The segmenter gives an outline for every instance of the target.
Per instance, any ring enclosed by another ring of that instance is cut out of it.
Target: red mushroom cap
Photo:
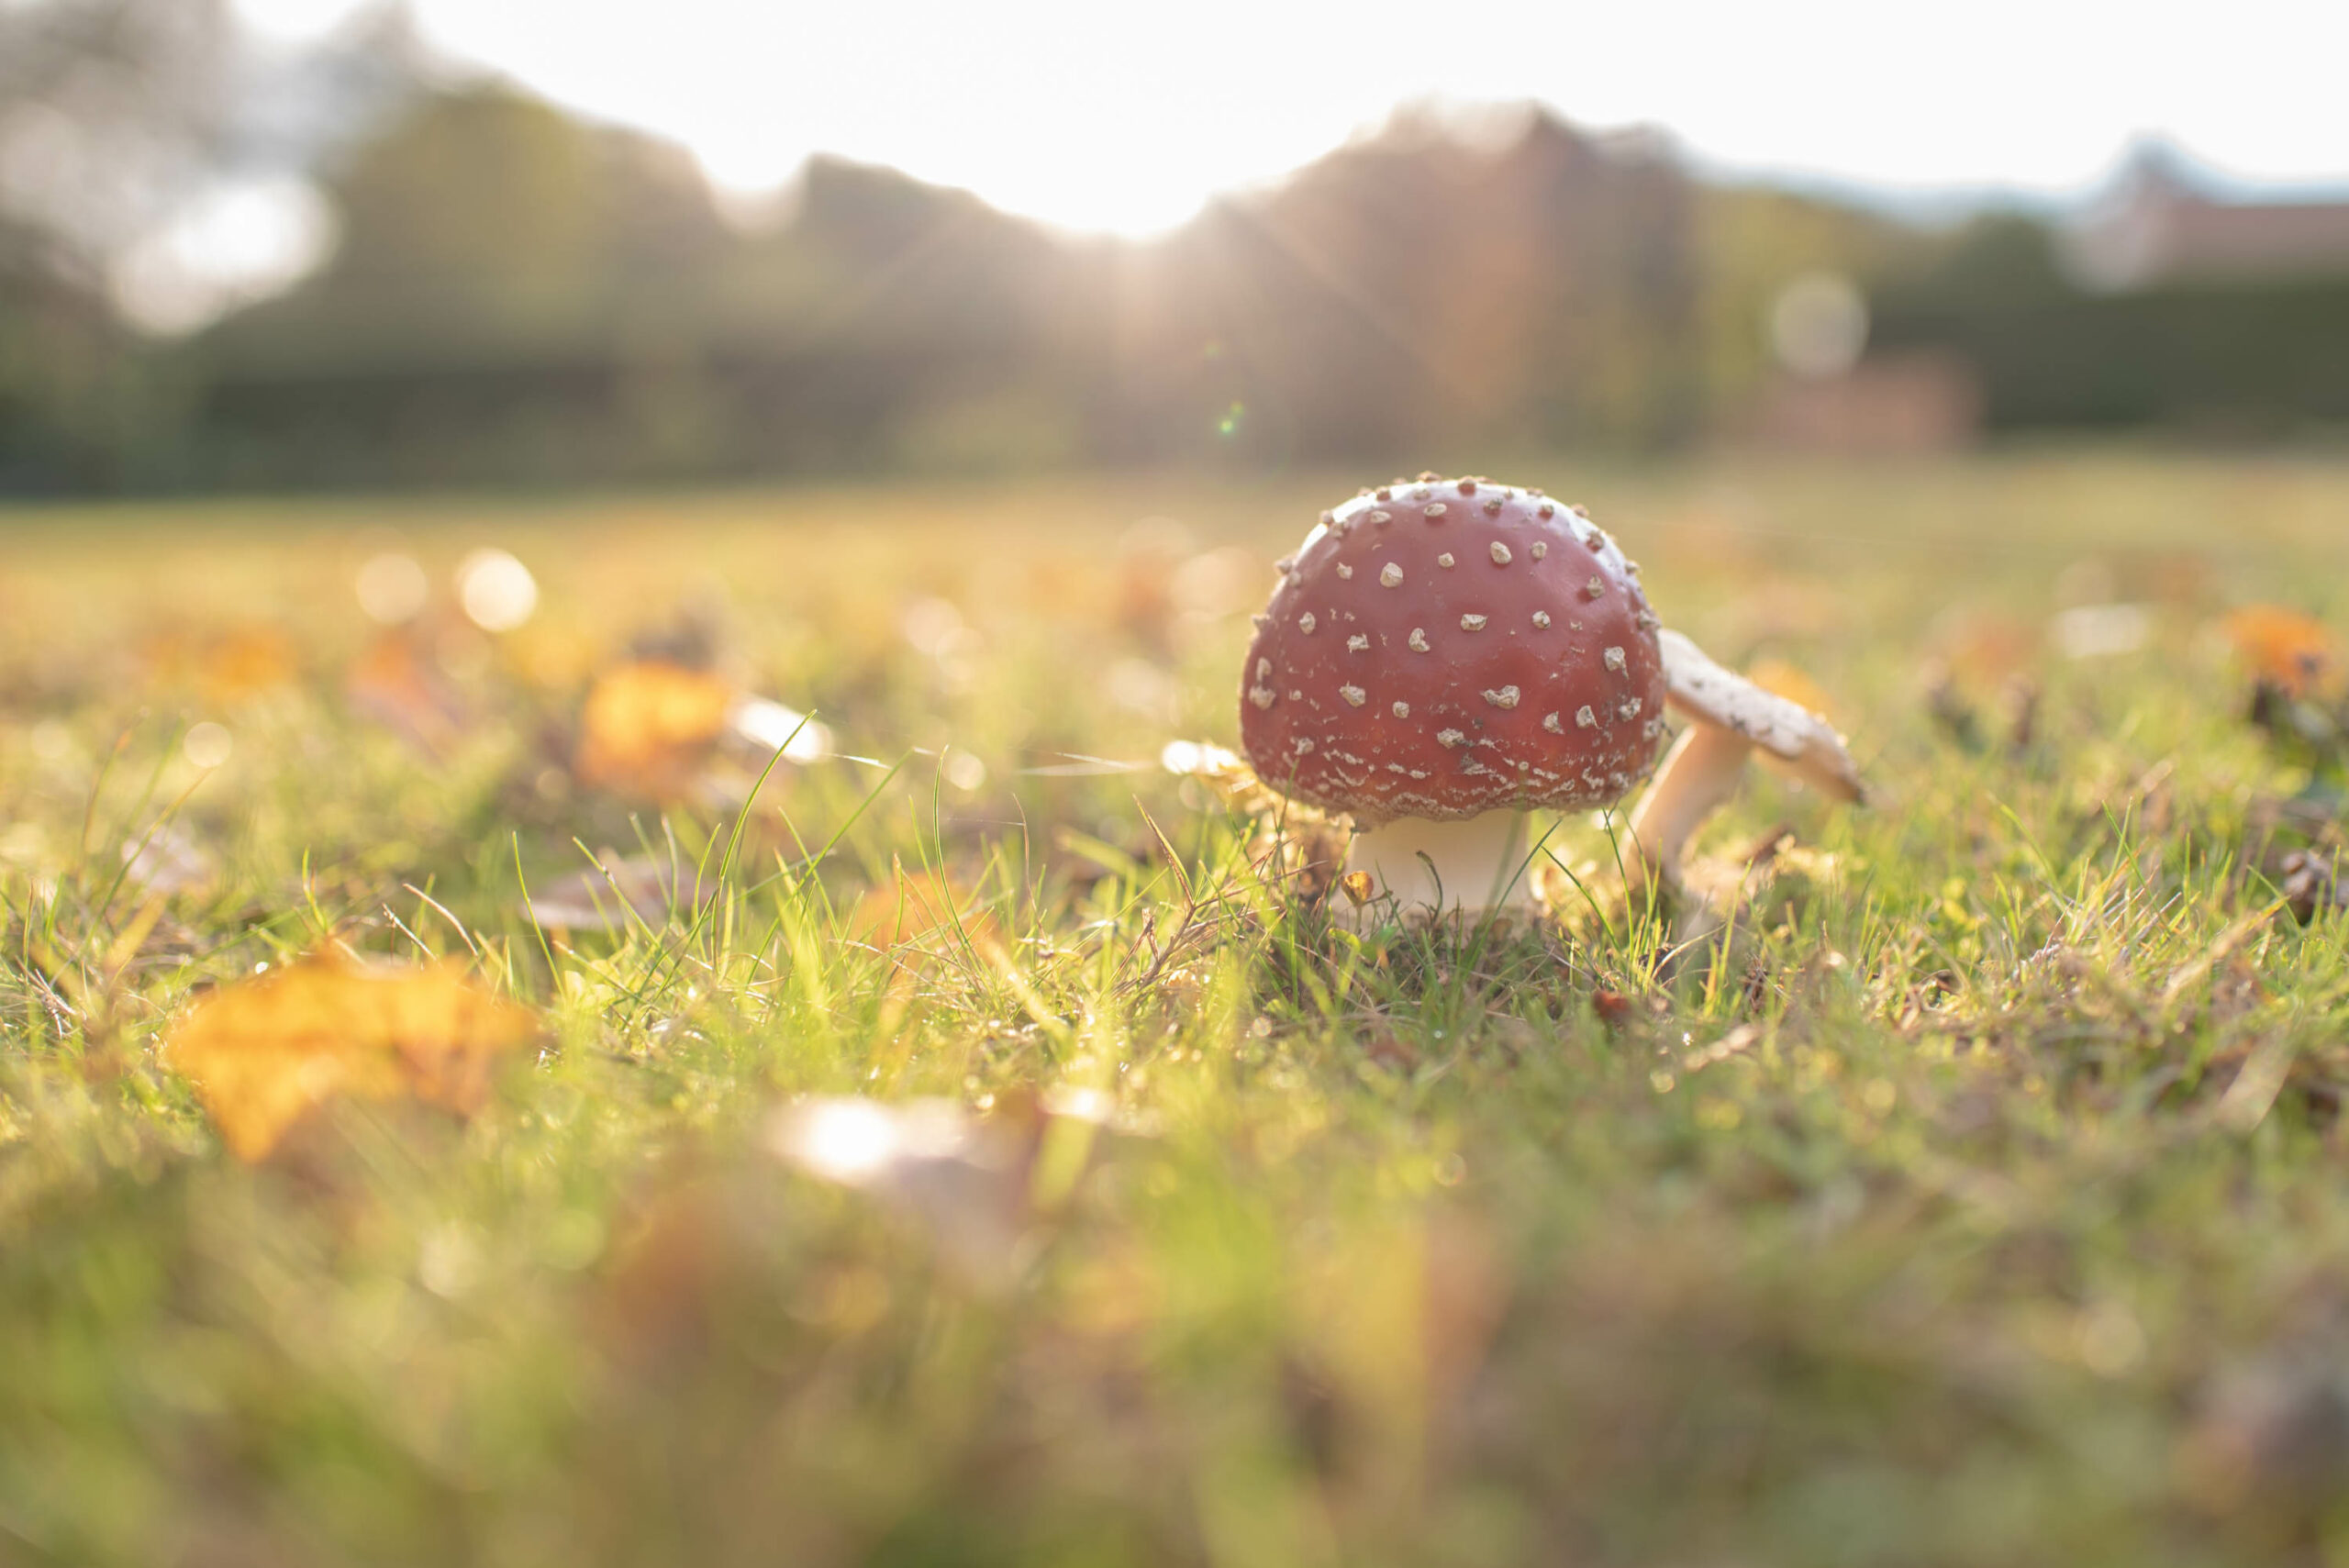
[[[1632,563],[1579,510],[1510,486],[1426,477],[1370,492],[1325,515],[1290,562],[1252,639],[1241,686],[1241,745],[1260,778],[1289,794],[1369,824],[1400,817],[1454,819],[1501,807],[1582,808],[1616,802],[1652,767],[1662,734],[1665,681],[1656,627]]]

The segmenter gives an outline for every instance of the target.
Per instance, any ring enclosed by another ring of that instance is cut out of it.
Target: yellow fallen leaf
[[[685,795],[725,729],[736,693],[716,674],[662,661],[646,661],[618,666],[599,677],[585,699],[576,769],[582,783],[665,799]]]
[[[191,1079],[230,1150],[245,1161],[259,1161],[310,1109],[334,1095],[378,1101],[409,1097],[463,1115],[477,1107],[486,1089],[492,1058],[531,1042],[541,1031],[534,1011],[485,991],[451,963],[402,967],[365,965],[327,953],[216,990],[191,1008],[170,1031],[161,1053],[166,1063]]]

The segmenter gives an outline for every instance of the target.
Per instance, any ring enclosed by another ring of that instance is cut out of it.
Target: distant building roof
[[[2172,149],[2155,143],[2139,150],[2109,191],[2064,237],[2064,256],[2082,284],[2117,292],[2188,279],[2243,279],[2349,273],[2349,193],[2295,198],[2227,194]]]

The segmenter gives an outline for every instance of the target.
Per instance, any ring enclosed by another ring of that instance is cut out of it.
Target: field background
[[[1599,919],[1472,941],[1335,933],[1311,902],[1250,869],[1262,824],[1156,761],[1168,740],[1233,740],[1236,665],[1277,555],[1369,474],[862,485],[566,499],[239,502],[18,509],[0,528],[0,1562],[2333,1562],[2349,1550],[2349,1217],[2336,1113],[2349,1070],[2349,924],[2277,908],[2277,854],[2341,841],[2338,762],[2254,728],[2226,612],[2276,601],[2349,627],[2349,468],[2337,458],[2057,450],[1925,462],[1515,462],[1497,473],[1586,504],[1642,562],[1661,612],[1729,663],[1778,661],[1813,682],[1880,795],[1869,811],[1832,811],[1761,774],[1701,845],[1722,863],[1789,831],[1712,920]],[[258,1167],[231,1159],[157,1042],[201,990],[334,946],[388,960],[442,954],[544,1017],[545,1042],[468,1122],[396,1106],[337,1106]],[[573,766],[584,693],[633,647],[710,662],[735,685],[817,713],[846,756],[804,766],[717,759],[666,801],[596,785]],[[913,1161],[853,1188],[776,1159],[776,1109],[805,1095],[943,1097],[976,1117],[983,1158]],[[439,715],[428,747],[349,695],[378,629],[358,612],[353,574],[386,550],[412,553],[435,588],[415,645]],[[543,939],[521,904],[603,851],[716,867],[740,838],[715,906]],[[450,571],[477,547],[510,550],[537,577],[537,614],[492,636],[447,607]],[[894,863],[959,890],[953,922],[906,922]],[[184,887],[122,871],[144,841],[187,859]],[[1552,840],[1570,866],[1609,859],[1599,828],[1571,821]],[[199,769],[187,732],[225,728],[226,762]]]

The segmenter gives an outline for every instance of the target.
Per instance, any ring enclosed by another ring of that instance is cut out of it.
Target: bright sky
[[[1106,0],[668,0],[646,6],[592,0],[411,0],[428,36],[451,53],[488,63],[562,102],[684,140],[725,185],[771,187],[818,150],[896,165],[928,180],[968,187],[998,206],[1071,227],[1143,234],[1181,223],[1212,193],[1282,174],[1413,99],[1544,100],[1586,126],[1660,125],[1712,164],[1926,191],[1991,184],[2044,193],[2079,190],[2109,168],[2132,134],[2163,132],[2225,172],[2254,180],[2349,180],[2349,122],[2340,76],[2349,54],[2349,0],[1969,0],[1962,6],[1882,0],[1737,0],[1722,4],[1562,0],[1188,0],[1179,6]],[[330,25],[354,0],[237,0],[262,26],[295,35]]]

